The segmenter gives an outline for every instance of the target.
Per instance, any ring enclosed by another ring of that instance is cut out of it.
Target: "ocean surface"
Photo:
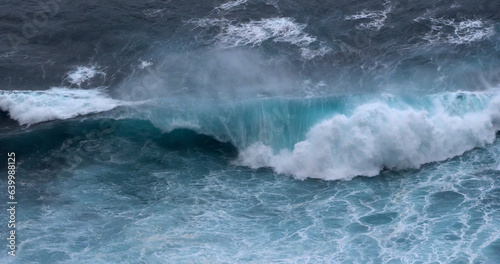
[[[500,263],[500,50],[500,0],[347,1],[343,0],[222,0],[213,1],[147,0],[93,0],[81,1],[59,0],[19,1],[0,1],[0,144],[1,196],[0,233],[4,243],[0,263],[409,263]],[[16,154],[17,246],[16,257],[8,256],[7,155],[11,151]]]

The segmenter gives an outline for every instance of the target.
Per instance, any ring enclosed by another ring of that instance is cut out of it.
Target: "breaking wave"
[[[83,115],[111,110],[121,104],[119,101],[109,98],[101,89],[88,90],[80,89],[58,88],[52,88],[45,91],[0,91],[0,109],[8,113],[11,118],[17,121],[22,125],[30,125],[42,122],[59,119],[67,119]]]

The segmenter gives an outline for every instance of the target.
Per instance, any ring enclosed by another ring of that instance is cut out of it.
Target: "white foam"
[[[246,23],[235,25],[229,24],[224,29],[217,37],[220,46],[227,47],[234,47],[248,45],[259,45],[270,38],[277,42],[284,42],[303,47],[307,46],[317,39],[303,32],[306,27],[305,24],[296,23],[293,18],[281,17],[279,18],[275,18],[263,19],[259,21],[253,21]]]
[[[100,71],[98,67],[96,66],[76,66],[78,67],[74,70],[69,72],[68,71],[66,80],[72,84],[79,86],[84,83],[98,75],[104,76],[106,75],[104,72]]]
[[[319,56],[320,57],[321,57],[330,52],[332,50],[326,47],[321,47],[317,49],[305,48],[301,48],[301,55],[304,59],[309,60]]]
[[[110,110],[120,105],[119,101],[112,99],[107,96],[100,90],[69,89],[67,88],[51,88],[50,90],[42,91],[0,91],[0,109],[7,112],[11,118],[17,121],[22,125],[28,124],[29,125],[46,121],[71,118],[82,115]]]
[[[220,48],[232,48],[249,45],[254,46],[259,46],[264,42],[268,40],[272,40],[276,42],[282,42],[291,44],[301,48],[301,56],[306,59],[311,59],[317,56],[322,56],[331,50],[327,48],[321,47],[316,49],[307,47],[311,44],[318,41],[315,37],[304,32],[304,28],[308,27],[304,24],[298,23],[292,18],[286,17],[278,17],[276,18],[270,18],[257,21],[252,21],[245,23],[240,23],[236,24],[226,19],[215,19],[207,18],[190,20],[189,22],[194,24],[198,27],[220,27],[220,32],[215,38],[215,45]]]
[[[371,103],[360,106],[350,115],[337,115],[312,127],[304,140],[295,144],[292,150],[284,149],[276,154],[271,147],[258,142],[243,150],[240,154],[238,162],[251,168],[272,167],[276,172],[292,175],[299,179],[318,178],[327,180],[350,179],[356,176],[376,176],[383,168],[396,169],[418,168],[423,164],[447,159],[462,154],[466,151],[492,143],[500,126],[500,98],[496,97],[483,111],[471,112],[461,115],[456,115],[443,111],[444,107],[435,106],[436,112],[432,114],[422,110],[416,110],[409,107],[403,109],[391,108],[385,103]]]
[[[246,3],[248,1],[246,0],[234,0],[236,1],[231,1],[224,3],[217,7],[216,8],[216,9],[229,10]]]
[[[369,22],[361,23],[356,26],[357,29],[363,30],[365,29],[378,31],[384,26],[387,19],[387,14],[392,11],[392,7],[387,1],[384,5],[386,9],[379,11],[374,11],[364,10],[353,15],[344,17],[347,20],[358,20],[365,19],[372,20]]]
[[[142,63],[138,66],[140,69],[144,69],[153,65],[153,62],[149,61],[146,61],[140,60],[140,63]]]
[[[469,19],[461,21],[456,21],[455,19],[435,18],[420,18],[414,19],[417,22],[428,20],[431,24],[431,31],[422,38],[432,43],[442,43],[442,42],[454,44],[465,44],[486,39],[494,35],[494,24],[478,19]]]

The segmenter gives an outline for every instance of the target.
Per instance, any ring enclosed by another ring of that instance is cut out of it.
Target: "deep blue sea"
[[[500,22],[500,0],[422,0],[418,1],[318,0],[99,0],[50,0],[24,1],[4,0],[0,4],[0,219],[1,263],[90,263],[436,263],[500,264]],[[8,157],[14,151],[16,158],[16,257],[8,255]]]

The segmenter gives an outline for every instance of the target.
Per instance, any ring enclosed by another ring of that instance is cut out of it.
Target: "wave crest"
[[[466,113],[462,115],[455,115],[441,109],[434,113],[423,110],[393,108],[384,103],[371,103],[359,106],[351,115],[338,115],[314,125],[306,135],[306,139],[295,144],[292,150],[282,149],[276,155],[272,147],[259,142],[255,143],[241,152],[238,160],[240,164],[254,168],[263,167],[272,167],[276,172],[292,175],[299,179],[314,178],[329,180],[347,180],[357,176],[376,176],[385,168],[397,170],[415,168],[427,163],[446,160],[477,147],[482,147],[493,142],[499,129],[500,98],[496,97],[489,106],[482,111]]]

